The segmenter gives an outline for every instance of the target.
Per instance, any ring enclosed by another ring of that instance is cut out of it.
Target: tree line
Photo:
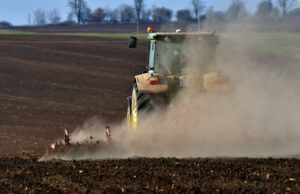
[[[123,4],[118,7],[119,8],[111,9],[98,7],[93,10],[89,7],[86,0],[69,0],[67,5],[70,11],[66,19],[63,21],[60,13],[58,9],[55,9],[48,12],[41,9],[37,9],[28,15],[28,24],[38,25],[53,24],[71,24],[102,23],[136,23],[138,31],[140,23],[166,23],[172,21],[175,17],[178,22],[198,22],[198,24],[203,20],[232,20],[248,18],[259,18],[300,17],[300,7],[296,7],[297,0],[262,0],[257,6],[255,13],[250,13],[246,8],[244,0],[233,0],[229,6],[225,11],[215,11],[213,7],[207,7],[203,0],[191,0],[189,3],[190,8],[182,9],[175,12],[169,8],[163,7],[158,7],[154,6],[150,8],[146,8],[145,1],[143,0],[133,0],[133,5]],[[3,25],[9,25],[9,23],[2,22]]]

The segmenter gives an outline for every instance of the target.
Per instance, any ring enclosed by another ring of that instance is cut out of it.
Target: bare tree
[[[221,11],[215,11],[213,7],[211,7],[213,6],[209,7],[206,13],[206,20],[212,21],[213,20],[217,20],[221,21],[225,19],[225,13]]]
[[[141,13],[144,7],[144,0],[134,0],[134,4],[135,8],[136,16],[137,32],[139,33],[139,26]]]
[[[74,23],[76,23],[74,20],[74,14],[73,13],[69,13],[67,16],[67,21]]]
[[[231,5],[229,7],[226,14],[227,14],[227,18],[230,19],[238,19],[243,18],[247,15],[247,11],[246,11],[244,2],[241,0],[233,0]]]
[[[89,21],[91,18],[90,19],[92,11],[90,8],[86,7],[86,8],[83,13],[82,18],[82,23],[84,23],[89,22]]]
[[[262,2],[258,4],[256,13],[255,14],[256,17],[263,18],[267,18],[272,16],[273,5],[272,0],[263,0]]]
[[[152,20],[150,18],[152,14],[152,9],[147,9],[149,10],[143,10],[141,14],[141,21],[144,22],[149,22]]]
[[[28,13],[28,17],[27,18],[29,27],[31,24],[31,13]]]
[[[181,9],[183,10],[178,10],[176,14],[177,21],[184,22],[190,21],[192,20],[192,16],[190,10],[188,9]]]
[[[152,14],[153,20],[154,22],[161,23],[169,22],[171,20],[172,16],[172,10],[168,9],[164,7],[160,7],[162,8],[154,8],[153,11],[153,16]]]
[[[298,17],[300,16],[300,8],[296,8],[291,10],[290,10],[287,15],[289,16]]]
[[[120,9],[117,8],[113,10],[107,9],[105,10],[106,16],[106,20],[110,22],[115,23],[119,21],[120,19]]]
[[[98,22],[100,22],[104,20],[106,14],[105,13],[103,9],[102,8],[98,8],[90,15],[92,16],[90,16],[92,20],[94,20]]]
[[[42,25],[46,24],[46,15],[45,11],[41,10],[42,9],[38,9],[34,11],[33,14],[33,18],[34,24],[38,25]]]
[[[86,12],[88,7],[86,1],[84,0],[69,0],[68,3],[69,6],[71,10],[71,13],[76,16],[77,20],[77,22],[79,25],[82,21],[84,16],[85,16],[85,12]]]
[[[280,11],[278,7],[277,6],[273,8],[272,11],[272,17],[279,17],[280,15]]]
[[[61,19],[60,14],[58,10],[59,9],[55,9],[53,10],[48,12],[47,16],[49,21],[51,24],[55,24],[59,23]]]
[[[205,6],[202,0],[192,0],[192,4],[194,12],[195,17],[198,23],[198,30],[200,30],[200,16],[203,11],[205,7]]]
[[[134,22],[136,18],[135,17],[134,8],[132,6],[128,5],[121,5],[120,8],[120,18],[121,22]]]
[[[0,27],[11,27],[12,25],[10,22],[6,21],[0,21]]]
[[[290,9],[293,8],[294,4],[295,5],[296,0],[278,0],[278,4],[281,10],[282,16],[285,17]]]

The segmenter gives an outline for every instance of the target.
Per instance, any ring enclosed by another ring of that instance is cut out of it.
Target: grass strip
[[[142,40],[146,40],[148,36],[148,34],[140,34],[122,33],[52,33],[54,34],[49,34],[52,35],[70,36],[77,36],[94,37],[112,38],[128,39],[130,36],[134,35],[133,36],[137,37],[137,38]]]
[[[0,35],[33,35],[38,33],[30,32],[20,31],[16,30],[12,30],[0,29]]]

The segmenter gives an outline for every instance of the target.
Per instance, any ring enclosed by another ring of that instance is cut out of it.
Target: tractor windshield
[[[211,63],[214,51],[210,49],[208,49],[207,45],[202,44],[199,42],[194,43],[190,41],[172,41],[174,42],[159,40],[156,44],[156,52],[154,60],[154,70],[157,72],[168,75],[180,75],[187,70],[187,68],[192,66],[199,68],[203,68]]]

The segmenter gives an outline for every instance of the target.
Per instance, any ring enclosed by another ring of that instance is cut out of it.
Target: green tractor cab
[[[175,33],[154,33],[150,32],[148,36],[149,44],[149,59],[148,68],[145,72],[134,77],[132,95],[127,98],[128,104],[127,118],[129,129],[136,129],[138,126],[140,121],[141,115],[146,114],[155,109],[160,109],[167,105],[180,89],[188,86],[193,83],[189,83],[189,77],[191,69],[195,75],[196,73],[198,89],[203,90],[205,85],[203,79],[208,72],[209,67],[214,63],[214,57],[218,41],[215,33],[202,33],[198,32],[192,33],[186,33],[179,31]],[[132,36],[129,40],[129,48],[136,48],[137,44],[137,38]]]

